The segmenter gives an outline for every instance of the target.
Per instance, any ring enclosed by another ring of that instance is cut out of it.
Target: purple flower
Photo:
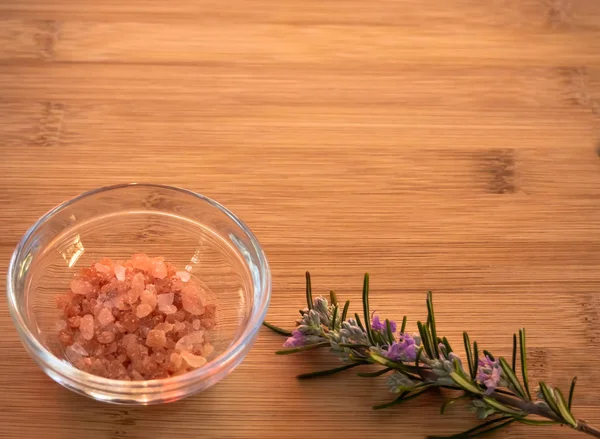
[[[375,315],[374,315],[372,319],[371,325],[372,329],[378,331],[383,332],[387,330],[385,320],[384,321],[380,321],[379,316]],[[397,328],[396,322],[390,320],[390,326],[392,333],[395,333]]]
[[[414,338],[410,335],[404,333],[400,335],[400,340],[393,343],[388,348],[386,353],[386,357],[394,361],[412,362],[416,360],[417,350],[418,352],[418,347],[415,343]]]
[[[306,343],[305,334],[297,330],[294,330],[291,337],[287,338],[283,345],[283,347],[289,348],[293,348],[302,346]]]
[[[478,362],[478,369],[476,378],[477,382],[478,382],[486,386],[485,394],[489,395],[495,390],[499,383],[501,378],[501,373],[500,366],[498,360],[492,361],[489,356],[486,355],[484,359],[480,359]]]

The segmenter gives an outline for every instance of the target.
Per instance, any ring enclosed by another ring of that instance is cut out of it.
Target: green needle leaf
[[[335,330],[336,326],[336,322],[338,311],[338,306],[336,305],[334,305],[333,310],[331,322],[331,329]]]
[[[516,374],[516,363],[517,343],[517,337],[515,333],[513,333],[513,341],[512,360],[512,369]]]
[[[472,378],[473,380],[476,378],[479,365],[478,366],[479,356],[478,344],[475,340],[473,343],[473,374]]]
[[[562,419],[562,416],[558,407],[557,402],[551,392],[546,383],[543,381],[539,383],[540,389],[542,393],[544,399],[553,412]]]
[[[392,331],[391,326],[389,319],[387,319],[385,320],[386,324],[386,332],[387,338],[390,344],[392,344],[394,341],[394,336]]]
[[[429,333],[427,329],[427,326],[423,325],[419,320],[417,324],[421,339],[422,344],[428,357],[430,358],[434,358],[434,355],[432,349],[430,345],[430,338]]]
[[[491,361],[495,361],[495,357],[488,351],[487,350],[483,350],[483,352],[484,356],[488,356],[489,357]]]
[[[428,290],[427,297],[427,305],[428,313],[429,329],[433,346],[432,347],[435,354],[436,358],[439,357],[439,349],[437,341],[437,336],[435,318],[434,309],[433,305],[432,292]]]
[[[404,316],[402,322],[400,332],[401,334],[405,332],[407,321],[407,316]]]
[[[372,344],[376,344],[372,334],[371,327],[369,307],[369,297],[368,299],[369,291],[369,274],[365,273],[364,277],[363,286],[362,298],[363,304],[363,310],[365,322],[364,321],[365,329],[369,340]]]
[[[264,321],[263,325],[268,328],[274,332],[284,336],[288,337],[292,336],[292,333],[286,330]]]
[[[563,419],[565,420],[574,428],[578,427],[578,423],[570,411],[563,395],[559,388],[555,388],[554,391],[555,392],[557,405]]]
[[[350,304],[350,302],[348,299],[345,303],[342,313],[341,320],[341,322],[344,322],[346,320]]]
[[[305,273],[306,281],[306,297],[308,308],[310,311],[313,307],[312,291],[310,274],[308,271]]]
[[[570,388],[568,404],[568,408],[571,409],[572,404],[572,400],[574,395],[575,386],[577,381],[577,377],[574,377],[571,384]]]
[[[486,428],[490,427],[496,430],[496,427],[502,427],[506,425],[505,421],[513,421],[512,417],[508,416],[503,416],[503,417],[492,419],[477,426],[461,433],[449,436],[428,436],[428,439],[464,439],[474,437],[477,435],[484,434],[494,430]],[[502,422],[502,424],[492,427],[494,424],[498,424],[498,423]]]
[[[294,354],[294,353],[315,349],[329,346],[331,345],[327,342],[319,342],[319,343],[308,345],[303,346],[295,348],[276,351],[275,354],[280,355]]]
[[[483,395],[483,391],[474,384],[466,379],[457,372],[453,370],[449,375],[456,384],[463,389],[473,394],[478,395]]]
[[[516,418],[516,421],[525,424],[535,426],[548,426],[558,424],[557,422],[553,421],[535,420],[524,418]]]
[[[374,352],[369,352],[369,356],[374,362],[390,368],[409,373],[415,373],[417,374],[421,372],[421,368],[414,366],[405,364],[391,360],[385,357]]]
[[[338,302],[336,294],[332,289],[330,292],[330,301],[332,305],[337,305]]]
[[[357,373],[358,376],[363,377],[378,377],[383,375],[393,370],[394,369],[390,368],[387,367],[385,368],[375,372],[361,372]]]
[[[449,342],[447,338],[448,337],[443,337],[442,342],[445,346],[448,354],[452,352],[454,352],[453,351]]]
[[[416,356],[415,365],[416,367],[420,367],[419,365],[420,359],[422,355],[422,353],[424,349],[425,348],[421,345],[418,350]]]
[[[431,388],[428,386],[419,391],[414,392],[407,396],[408,392],[404,392],[400,394],[400,396],[391,402],[379,405],[373,406],[373,410],[378,410],[390,407],[410,400],[415,398],[428,391]]]
[[[301,380],[310,379],[314,378],[327,376],[331,375],[362,365],[361,363],[354,363],[348,364],[343,366],[327,370],[320,371],[303,374],[297,376],[297,378]]]
[[[501,403],[490,397],[484,396],[483,401],[491,407],[497,410],[497,411],[505,413],[512,416],[522,417],[527,414],[519,410],[514,409]]]
[[[472,350],[469,336],[467,332],[465,332],[467,331],[463,332],[463,339],[466,355],[466,357],[470,374],[472,379],[474,379],[476,375],[476,371],[474,371],[473,367]]]
[[[362,323],[360,316],[359,317],[358,313],[355,313],[355,318],[358,326],[364,331],[365,331],[365,328]]]
[[[372,346],[368,344],[339,344],[340,347],[354,349],[366,348],[370,348]]]
[[[504,358],[500,356],[499,360],[500,364],[505,376],[509,381],[514,389],[521,398],[526,398],[525,392],[522,386],[517,377]]]
[[[526,349],[526,341],[525,330],[524,328],[519,331],[520,342],[520,346],[521,368],[523,381],[525,389],[527,393],[528,399],[531,400],[531,395],[528,382],[527,366]]]

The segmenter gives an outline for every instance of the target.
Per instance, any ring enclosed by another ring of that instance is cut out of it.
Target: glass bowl
[[[268,263],[258,241],[246,225],[220,204],[196,193],[175,187],[146,184],[127,184],[102,188],[88,192],[60,205],[43,216],[28,230],[13,252],[7,275],[7,294],[10,313],[25,348],[47,375],[57,382],[76,392],[101,401],[124,404],[141,405],[174,401],[210,387],[228,374],[242,361],[254,342],[266,313],[270,299],[271,279]],[[58,340],[56,295],[68,291],[70,282],[79,271],[106,257],[117,260],[128,259],[135,253],[145,253],[151,256],[162,256],[180,269],[184,268],[209,289],[211,298],[217,305],[217,324],[210,337],[215,349],[205,366],[184,374],[164,379],[141,381],[126,381],[103,378],[77,369],[66,360],[64,350]]]

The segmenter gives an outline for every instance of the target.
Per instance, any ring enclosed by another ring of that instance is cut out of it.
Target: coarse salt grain
[[[115,276],[116,274],[116,279],[121,282],[125,280],[126,276],[126,268],[120,265],[116,265],[114,268]]]
[[[191,274],[187,271],[178,271],[177,270],[176,275],[182,282],[186,283],[190,280],[191,276]]]

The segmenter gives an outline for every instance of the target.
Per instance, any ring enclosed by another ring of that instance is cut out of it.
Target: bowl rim
[[[174,390],[217,374],[225,365],[237,363],[236,359],[252,342],[261,327],[267,312],[270,301],[272,283],[270,269],[266,256],[257,238],[248,226],[232,212],[220,203],[199,193],[177,186],[149,183],[139,183],[135,182],[106,186],[87,191],[58,205],[39,218],[20,239],[11,257],[8,268],[6,282],[9,313],[22,341],[36,362],[40,362],[53,371],[76,382],[100,389],[114,389],[115,393],[128,393],[132,391],[145,391],[170,387]],[[85,198],[105,192],[135,187],[154,188],[179,192],[193,197],[221,211],[247,235],[258,256],[258,264],[262,283],[261,300],[251,312],[243,331],[228,347],[225,351],[202,367],[186,373],[168,378],[139,381],[130,381],[105,378],[80,370],[68,362],[58,358],[41,343],[37,339],[30,330],[18,309],[15,291],[15,273],[17,260],[29,238],[48,220],[67,207]]]

